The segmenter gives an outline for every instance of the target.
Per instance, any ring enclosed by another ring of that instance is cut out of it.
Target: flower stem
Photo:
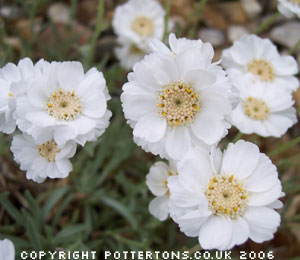
[[[267,30],[280,16],[281,15],[279,11],[278,11],[275,13],[262,24],[256,29],[254,33],[257,34],[259,34]]]
[[[167,40],[166,39],[168,34],[169,23],[170,7],[170,0],[165,0],[165,7],[166,13],[164,19],[164,27],[163,42]]]
[[[239,131],[236,135],[233,140],[233,144],[234,143],[241,139],[243,135],[244,134]]]
[[[89,67],[91,67],[94,61],[94,57],[97,40],[100,34],[103,29],[103,23],[104,5],[104,0],[100,0],[98,1],[97,14],[97,21],[95,30],[93,35],[91,41],[89,48],[89,52],[88,56],[87,65]]]
[[[290,141],[286,143],[281,144],[277,149],[270,153],[269,154],[270,157],[277,155],[291,148],[299,143],[300,143],[300,136],[298,137],[297,137]]]
[[[289,50],[288,54],[291,55],[295,54],[295,53],[300,46],[300,40]]]

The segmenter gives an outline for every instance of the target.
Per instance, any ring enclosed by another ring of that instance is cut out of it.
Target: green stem
[[[201,249],[201,248],[200,244],[196,244],[194,247],[189,250],[189,256],[192,256],[196,251],[200,251]]]
[[[291,148],[299,143],[300,143],[300,136],[296,138],[295,138],[292,140],[290,142],[281,144],[277,149],[270,153],[269,154],[270,157],[277,155]]]
[[[97,40],[99,36],[103,29],[103,23],[104,5],[104,0],[100,0],[98,1],[97,14],[97,21],[96,26],[89,48],[89,52],[87,64],[88,67],[91,67],[94,62],[94,57]]]
[[[169,23],[170,7],[170,0],[165,0],[165,7],[166,13],[164,19],[164,27],[163,42],[166,41],[168,33]]]
[[[297,50],[300,46],[300,40],[289,50],[288,54],[291,55],[295,54]]]
[[[254,33],[257,34],[259,34],[267,30],[280,16],[281,15],[279,11],[278,11],[275,13],[262,24],[258,27]]]
[[[233,141],[233,143],[237,142],[238,140],[242,138],[243,134],[244,133],[238,132],[234,138]]]

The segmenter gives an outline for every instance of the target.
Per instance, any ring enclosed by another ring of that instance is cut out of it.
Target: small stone
[[[232,42],[239,40],[241,37],[250,33],[244,26],[237,25],[233,25],[228,28],[227,35],[229,41]]]
[[[241,0],[241,3],[247,15],[247,17],[252,18],[254,18],[258,16],[262,11],[262,7],[257,0]]]
[[[66,5],[58,2],[51,5],[48,10],[48,16],[53,22],[60,23],[69,23],[70,21],[70,10],[69,6]]]
[[[199,34],[199,38],[205,42],[210,42],[213,46],[218,47],[223,45],[226,43],[225,34],[223,31],[216,29],[212,29],[204,28],[206,29],[202,29]]]
[[[291,48],[295,46],[296,44],[300,39],[300,22],[294,21],[292,21],[276,27],[271,31],[270,37],[273,41],[278,43],[286,47]]]

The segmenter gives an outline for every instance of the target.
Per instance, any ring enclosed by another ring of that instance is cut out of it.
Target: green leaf
[[[51,192],[51,193],[48,200],[47,201],[44,205],[41,211],[42,212],[42,216],[43,220],[45,220],[57,202],[68,192],[69,188],[70,187],[60,187],[55,189]]]
[[[19,212],[17,208],[7,199],[7,194],[1,194],[0,197],[0,203],[6,210],[11,217],[20,225],[24,225],[24,221],[22,216]]]
[[[114,209],[128,221],[135,230],[136,230],[138,226],[136,221],[134,217],[128,209],[128,208],[124,206],[124,205],[117,201],[113,199],[106,197],[102,197],[101,200],[103,203],[110,207]]]

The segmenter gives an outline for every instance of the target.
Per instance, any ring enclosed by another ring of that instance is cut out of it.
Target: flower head
[[[293,107],[294,102],[290,93],[287,92],[282,89],[275,89],[277,88],[270,89],[262,83],[258,82],[254,83],[244,78],[240,78],[235,80],[234,84],[240,88],[240,102],[236,109],[232,112],[232,123],[243,133],[250,134],[254,133],[266,137],[272,136],[279,137],[286,133],[287,130],[297,122],[296,111]]]
[[[222,64],[227,70],[231,78],[235,78],[241,75],[250,78],[250,80],[262,82],[268,87],[273,87],[286,89],[292,91],[296,90],[299,86],[299,81],[294,75],[298,73],[297,61],[291,56],[286,56],[280,55],[275,45],[268,39],[262,39],[255,35],[248,35],[235,42],[233,46],[223,52],[222,60]]]
[[[76,143],[71,141],[68,142],[64,145],[58,145],[54,140],[48,141],[42,144],[37,144],[32,137],[26,134],[20,135],[15,135],[13,139],[11,147],[11,151],[13,152],[14,158],[20,165],[21,170],[27,171],[26,175],[27,179],[31,179],[36,182],[40,183],[44,181],[47,177],[52,178],[66,178],[72,170],[72,165],[68,159],[73,157],[76,151]]]
[[[191,147],[195,145],[205,146],[214,144],[227,134],[227,130],[230,126],[229,120],[231,112],[237,101],[237,93],[229,82],[224,71],[216,63],[212,63],[213,53],[212,46],[199,40],[195,41],[184,39],[176,39],[175,35],[171,34],[169,40],[171,50],[161,42],[157,40],[152,43],[153,53],[147,56],[133,67],[133,72],[128,75],[129,82],[124,85],[121,97],[124,114],[132,128],[135,142],[146,150],[166,158],[179,159]]]
[[[28,58],[20,60],[17,66],[15,64],[9,63],[7,65],[0,69],[0,131],[5,133],[10,134],[14,132],[16,128],[16,123],[13,117],[13,114],[15,110],[15,100],[16,96],[25,91],[27,87],[27,80],[32,77],[33,73],[33,62]]]
[[[280,12],[282,14],[288,18],[292,18],[295,14],[296,15],[300,18],[300,0],[278,0],[278,9]]]
[[[8,239],[3,239],[5,240],[0,240],[0,259],[7,260],[15,260],[15,251],[14,244]]]
[[[230,249],[235,245],[239,245],[243,243],[249,238],[258,243],[272,239],[280,223],[280,215],[273,209],[282,207],[282,203],[278,199],[283,195],[281,185],[276,168],[265,154],[260,153],[256,145],[241,140],[234,144],[230,143],[223,155],[217,147],[212,149],[211,154],[192,148],[177,165],[178,175],[168,178],[168,186],[170,190],[170,200],[169,205],[170,215],[184,233],[188,236],[197,237],[203,249],[213,249],[226,250]]]
[[[169,214],[168,205],[170,193],[167,185],[168,183],[168,178],[171,176],[177,175],[176,163],[171,161],[169,165],[163,162],[157,162],[151,167],[149,172],[146,177],[146,183],[151,192],[157,197],[151,201],[149,205],[149,210],[151,214],[161,221],[166,220]]]
[[[74,140],[83,146],[88,141],[93,141],[102,134],[109,123],[111,112],[107,110],[107,100],[110,99],[102,73],[92,68],[85,75],[82,66],[79,62],[54,62],[50,63],[42,61],[35,65],[35,76],[29,83],[29,88],[27,92],[16,98],[16,109],[15,116],[18,127],[24,132],[33,136],[37,143],[41,144],[53,140],[59,145],[63,145],[70,140]]]
[[[124,4],[117,7],[115,13],[112,24],[114,30],[119,37],[124,38],[131,42],[140,48],[146,50],[150,48],[148,46],[151,39],[157,38],[158,39],[162,39],[164,30],[164,19],[165,11],[157,1],[153,0],[143,1],[145,0],[130,0]]]

